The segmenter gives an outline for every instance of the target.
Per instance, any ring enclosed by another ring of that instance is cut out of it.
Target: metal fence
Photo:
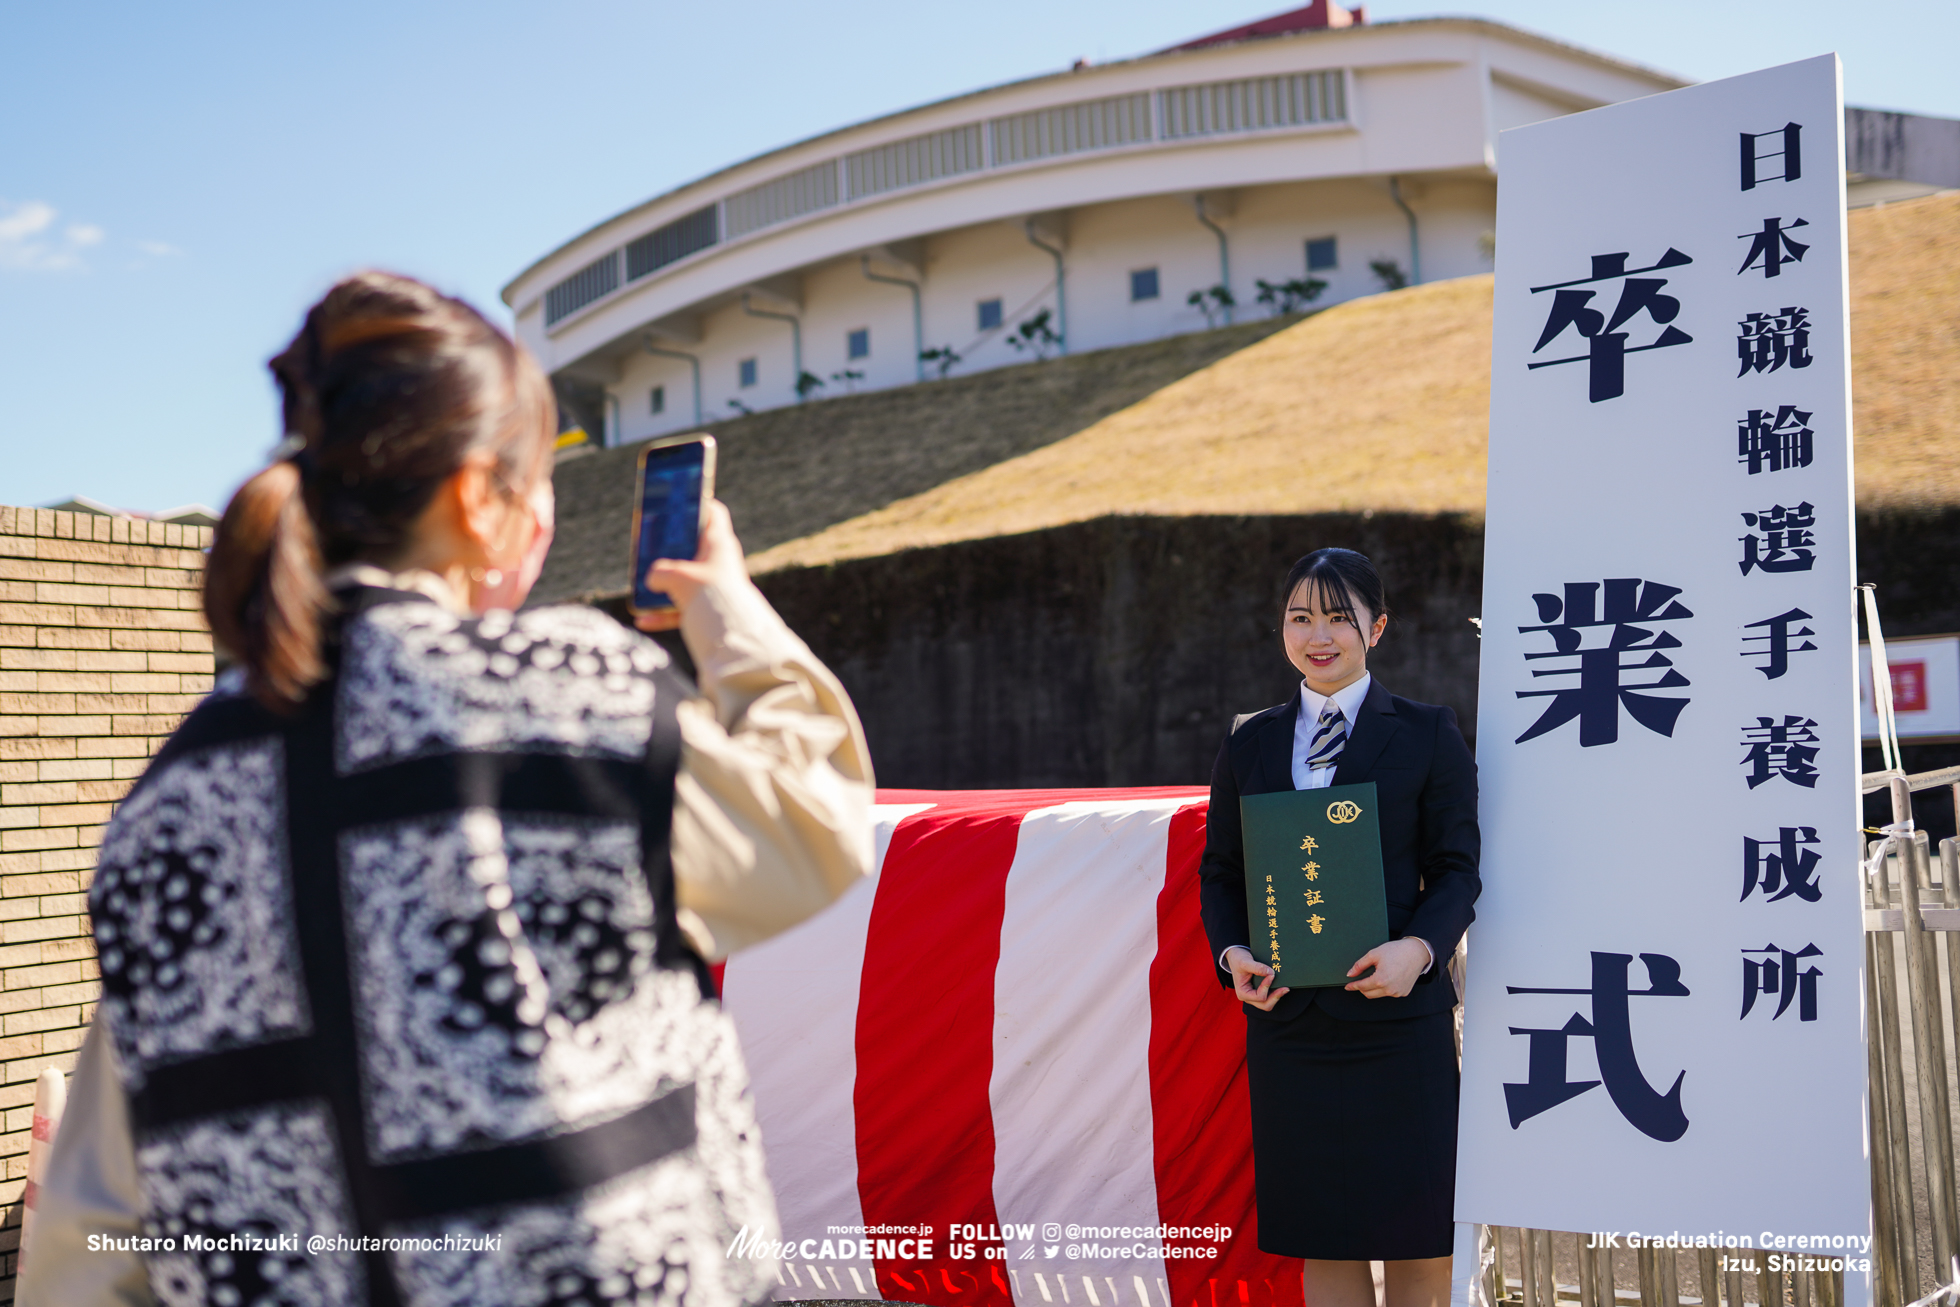
[[[1948,787],[1960,814],[1960,767],[1911,775],[1895,770],[1864,775],[1863,792],[1890,791],[1894,821],[1868,843],[1864,891],[1874,1303],[1894,1307],[1919,1299],[1960,1275],[1960,1190],[1956,1186],[1954,1109],[1960,1101],[1960,839],[1943,839],[1935,857],[1926,834],[1912,822],[1912,793]],[[1586,1234],[1480,1226],[1481,1286],[1486,1303],[1529,1307],[1706,1304],[1711,1307],[1836,1307],[1844,1302],[1844,1272],[1780,1266],[1763,1250],[1672,1250],[1589,1248]]]
[[[1844,1273],[1784,1269],[1762,1250],[1634,1250],[1587,1247],[1590,1235],[1480,1226],[1483,1253],[1482,1290],[1486,1303],[1546,1307],[1575,1302],[1584,1307],[1613,1307],[1617,1304],[1663,1307],[1694,1303],[1735,1307],[1792,1303],[1799,1307],[1840,1307],[1844,1300]]]

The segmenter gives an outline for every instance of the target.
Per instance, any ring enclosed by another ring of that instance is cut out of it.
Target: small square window
[[[738,365],[739,385],[744,388],[753,387],[757,382],[757,360],[753,358],[740,360]]]
[[[1146,268],[1130,272],[1130,297],[1133,302],[1158,299],[1160,294],[1159,271],[1156,267]]]
[[[978,329],[982,331],[991,331],[999,328],[1003,322],[1003,302],[997,298],[978,302],[977,311]]]
[[[1331,236],[1307,241],[1305,246],[1307,271],[1312,272],[1334,269],[1337,265],[1337,251],[1336,238]]]
[[[654,386],[650,394],[650,410],[653,415],[664,414],[665,402],[664,386]]]
[[[847,355],[849,359],[854,360],[868,357],[870,350],[868,328],[852,329],[847,336]]]

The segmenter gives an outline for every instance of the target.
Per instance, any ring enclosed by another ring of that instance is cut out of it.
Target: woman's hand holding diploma
[[[1238,999],[1263,1011],[1270,1011],[1279,998],[1290,992],[1288,987],[1268,988],[1276,974],[1273,968],[1257,961],[1248,949],[1241,946],[1233,946],[1225,952],[1225,961],[1233,977],[1235,994]]]
[[[1387,942],[1368,952],[1349,969],[1351,977],[1373,968],[1372,972],[1344,987],[1368,998],[1405,997],[1432,960],[1428,946],[1419,939],[1407,938]],[[1286,987],[1268,988],[1276,974],[1272,968],[1257,961],[1246,947],[1234,946],[1226,951],[1224,960],[1233,978],[1236,999],[1268,1012],[1280,998],[1291,991]]]
[[[1406,996],[1431,961],[1430,949],[1423,941],[1412,937],[1387,942],[1369,951],[1350,968],[1348,974],[1351,978],[1371,967],[1374,972],[1345,986],[1347,990],[1357,992],[1370,999]]]

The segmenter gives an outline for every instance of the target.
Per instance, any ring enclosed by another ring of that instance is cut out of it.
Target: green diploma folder
[[[1347,970],[1368,951],[1389,939],[1376,789],[1372,782],[1311,790],[1275,792],[1241,797],[1244,860],[1252,951],[1258,960],[1277,969],[1274,987],[1344,986],[1351,981]]]

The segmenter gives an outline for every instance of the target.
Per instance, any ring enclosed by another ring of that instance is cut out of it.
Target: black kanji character
[[[1746,783],[1753,789],[1779,775],[1802,788],[1814,788],[1819,775],[1814,761],[1820,751],[1815,721],[1798,715],[1785,715],[1780,725],[1770,716],[1757,716],[1757,726],[1743,728],[1745,756],[1740,765],[1751,767]]]
[[[1787,365],[1793,369],[1807,368],[1814,361],[1808,349],[1810,329],[1807,307],[1787,306],[1775,314],[1751,312],[1739,323],[1740,331],[1737,341],[1739,364],[1738,378],[1752,371],[1760,373],[1778,370]]]
[[[1752,240],[1751,247],[1743,265],[1738,270],[1738,275],[1760,264],[1767,278],[1779,276],[1781,264],[1789,262],[1801,262],[1810,245],[1795,241],[1789,233],[1797,228],[1809,225],[1807,220],[1799,218],[1784,227],[1780,218],[1765,218],[1761,232],[1746,233],[1736,238]]]
[[[1807,425],[1812,415],[1810,411],[1797,410],[1791,405],[1781,405],[1774,411],[1751,408],[1745,418],[1738,420],[1738,461],[1746,463],[1750,474],[1807,466],[1812,462],[1814,433]]]
[[[1772,1019],[1780,1018],[1790,1006],[1794,997],[1799,1001],[1799,1022],[1817,1021],[1817,980],[1821,972],[1814,966],[1799,971],[1797,963],[1803,958],[1821,957],[1821,951],[1812,943],[1795,952],[1780,948],[1773,943],[1762,949],[1744,949],[1743,999],[1740,1017],[1746,1019],[1761,993],[1779,994],[1780,1000]],[[1749,954],[1773,955],[1758,961],[1748,958]]]
[[[1814,564],[1815,534],[1809,529],[1815,526],[1814,507],[1806,501],[1793,508],[1777,505],[1757,513],[1741,513],[1745,525],[1761,528],[1760,534],[1753,532],[1738,539],[1745,545],[1744,557],[1738,564],[1745,577],[1753,568],[1769,573],[1784,573],[1811,570]]]
[[[1584,989],[1506,986],[1509,994],[1566,994],[1591,996],[1592,1020],[1576,1013],[1559,1029],[1510,1028],[1510,1033],[1529,1036],[1527,1081],[1504,1086],[1509,1117],[1514,1130],[1527,1120],[1603,1083],[1622,1116],[1639,1131],[1663,1143],[1683,1137],[1689,1124],[1680,1104],[1684,1069],[1666,1094],[1655,1092],[1640,1070],[1632,1039],[1629,999],[1634,996],[1685,997],[1691,992],[1680,980],[1680,965],[1672,958],[1650,952],[1638,955],[1647,968],[1649,988],[1639,991],[1629,990],[1630,954],[1591,952],[1592,984]],[[1600,1081],[1572,1082],[1566,1079],[1568,1041],[1575,1037],[1592,1037]]]
[[[1579,741],[1582,748],[1617,742],[1620,706],[1648,729],[1671,737],[1677,717],[1690,700],[1639,693],[1660,688],[1682,688],[1691,684],[1659,650],[1681,648],[1680,640],[1668,632],[1645,629],[1647,625],[1692,618],[1695,614],[1673,599],[1681,589],[1633,577],[1604,580],[1604,607],[1598,605],[1602,583],[1564,583],[1562,596],[1541,593],[1533,596],[1542,625],[1519,627],[1520,633],[1543,631],[1551,636],[1554,650],[1525,654],[1526,661],[1575,659],[1577,665],[1533,671],[1533,677],[1578,676],[1576,687],[1516,692],[1518,697],[1550,697],[1552,701],[1539,719],[1514,742],[1521,743],[1547,733],[1576,718],[1580,721]],[[1622,679],[1628,672],[1668,668],[1657,681],[1625,685]],[[1584,647],[1586,630],[1601,630],[1604,638],[1592,647]],[[1624,662],[1623,657],[1643,655],[1644,661]]]
[[[1800,609],[1793,608],[1783,613],[1745,626],[1745,631],[1766,627],[1764,634],[1743,636],[1744,642],[1767,641],[1766,648],[1759,650],[1743,650],[1741,657],[1768,656],[1768,663],[1757,668],[1769,679],[1778,679],[1787,672],[1789,654],[1795,652],[1816,651],[1816,646],[1807,639],[1800,645],[1792,645],[1791,640],[1816,635],[1812,629],[1806,627],[1793,631],[1789,629],[1797,622],[1813,620],[1810,614]]]
[[[1745,836],[1743,843],[1743,886],[1740,901],[1745,901],[1759,885],[1768,903],[1794,896],[1813,904],[1821,899],[1821,888],[1814,879],[1821,856],[1808,846],[1819,844],[1815,827],[1801,827],[1779,827],[1779,839],[1769,844]]]
[[[1535,355],[1570,327],[1590,342],[1588,354],[1529,363],[1529,370],[1589,360],[1589,401],[1596,403],[1624,394],[1624,358],[1629,354],[1690,343],[1693,338],[1671,324],[1681,311],[1678,299],[1659,293],[1668,280],[1635,275],[1691,264],[1692,258],[1670,247],[1655,264],[1643,269],[1626,269],[1627,252],[1591,256],[1592,276],[1533,288],[1532,293],[1555,291],[1555,297],[1545,325],[1532,351]],[[1596,291],[1569,289],[1574,287],[1623,278],[1621,294],[1610,318],[1598,309],[1586,307]],[[1627,348],[1628,333],[1617,330],[1643,311],[1663,331],[1649,344]]]
[[[1801,177],[1800,125],[1790,121],[1783,128],[1763,133],[1740,133],[1741,191],[1753,190],[1760,182],[1776,180],[1795,181]],[[1780,172],[1765,172],[1762,165],[1777,160]],[[1764,149],[1765,143],[1775,148]]]

